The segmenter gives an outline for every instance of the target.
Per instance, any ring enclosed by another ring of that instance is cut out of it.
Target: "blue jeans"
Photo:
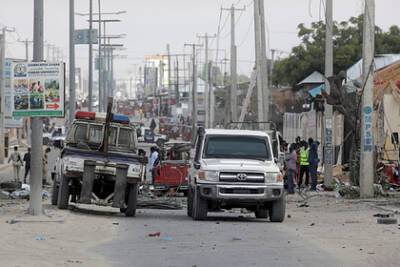
[[[311,179],[311,190],[316,190],[317,182],[317,171],[318,165],[316,164],[311,164],[309,168]]]
[[[290,169],[288,170],[287,179],[288,179],[287,182],[287,189],[288,193],[292,194],[293,192],[294,194],[294,180],[296,176],[296,171]]]

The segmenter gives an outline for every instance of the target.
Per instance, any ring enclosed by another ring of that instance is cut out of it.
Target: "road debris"
[[[36,234],[35,240],[41,241],[46,240],[44,236],[40,234],[38,234],[37,236]]]
[[[382,217],[384,218],[380,217],[382,218],[377,218],[377,223],[380,224],[397,224],[397,218],[387,217]]]
[[[234,237],[233,236],[232,241],[240,241],[243,239],[238,237]]]
[[[148,236],[151,237],[160,237],[161,236],[161,232],[155,232],[153,233],[149,233]]]

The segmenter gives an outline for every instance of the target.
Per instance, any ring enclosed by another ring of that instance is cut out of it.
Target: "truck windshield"
[[[206,139],[204,153],[203,158],[241,158],[263,160],[271,160],[271,151],[268,143],[266,138],[261,137],[241,136],[208,136]]]

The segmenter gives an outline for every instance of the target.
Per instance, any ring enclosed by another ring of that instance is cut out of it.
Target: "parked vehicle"
[[[194,159],[189,176],[188,207],[188,215],[195,220],[205,219],[209,210],[240,208],[246,208],[254,212],[257,218],[265,218],[269,217],[272,222],[280,222],[284,221],[286,202],[282,175],[274,159],[269,135],[261,131],[215,129],[205,130],[200,128],[196,139]]]
[[[70,200],[87,204],[110,205],[118,208],[128,216],[135,216],[138,188],[138,184],[144,180],[146,159],[142,156],[137,145],[136,128],[130,124],[127,116],[121,115],[108,115],[100,113],[79,111],[76,115],[65,141],[65,146],[56,164],[56,172],[53,190],[52,204],[61,209],[66,209]],[[87,178],[84,171],[89,163],[93,165],[93,178]],[[126,175],[117,182],[117,172],[122,168],[127,168]],[[120,205],[114,203],[122,196],[124,201]],[[124,189],[121,190],[121,183]]]
[[[190,161],[190,155],[191,143],[182,141],[175,141],[167,143],[160,148],[161,154],[161,159],[159,163],[156,167],[156,175],[153,182],[155,192],[156,191],[163,192],[167,191],[172,188],[174,188],[178,191],[183,192],[187,192],[188,187],[188,183],[187,179],[190,166],[189,159]]]
[[[139,141],[147,143],[164,143],[168,141],[169,139],[167,135],[163,134],[157,134],[152,131],[151,130],[150,128],[146,127],[141,127],[141,133],[142,138],[139,139]]]

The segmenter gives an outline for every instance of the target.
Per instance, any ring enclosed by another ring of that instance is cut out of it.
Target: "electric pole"
[[[31,152],[31,165],[30,194],[29,213],[32,215],[42,215],[42,175],[43,153],[42,149],[43,145],[43,123],[41,118],[33,117],[31,120],[32,127],[31,140],[32,145]],[[33,62],[43,62],[44,34],[44,7],[43,0],[34,0],[34,24]]]
[[[230,100],[230,120],[233,121],[237,121],[237,47],[235,43],[235,11],[244,11],[245,7],[241,9],[236,9],[233,4],[229,9],[224,8],[221,10],[228,10],[230,11],[231,23],[231,51],[230,49],[231,54],[230,69],[231,79]]]
[[[261,65],[262,77],[261,75],[262,83],[263,91],[262,91],[264,106],[264,119],[268,121],[269,119],[269,104],[270,106],[269,92],[270,88],[269,87],[268,77],[267,60],[266,40],[265,21],[265,17],[264,0],[259,0],[260,23],[261,37]],[[264,125],[265,129],[266,125]]]
[[[259,0],[254,0],[254,16],[255,38],[255,48],[256,70],[256,75],[257,97],[257,109],[258,121],[265,121],[264,118],[263,92],[264,87],[262,77],[262,62],[261,60],[262,56],[261,51],[261,20],[259,11],[260,9]],[[264,128],[263,124],[259,124],[259,128]]]
[[[211,118],[210,120],[211,108],[210,103],[212,91],[212,85],[210,84],[211,80],[210,78],[209,61],[209,38],[214,38],[217,36],[215,35],[211,36],[206,33],[203,35],[199,35],[196,37],[200,38],[204,38],[205,48],[205,62],[204,66],[205,80],[204,102],[205,114],[205,126],[206,128],[210,128],[213,126],[210,124]]]
[[[364,198],[373,197],[374,195],[374,191],[373,187],[375,170],[374,159],[374,136],[372,124],[373,106],[373,67],[375,47],[374,48],[375,34],[375,0],[365,0],[364,24],[363,35],[363,70],[364,90],[362,98],[361,123],[361,137],[360,178],[360,197]]]
[[[192,48],[192,99],[192,137],[193,141],[196,135],[197,125],[197,75],[196,54],[196,47],[201,47],[201,45],[193,44],[185,44],[185,46],[191,46]]]
[[[98,49],[98,101],[99,105],[98,107],[98,111],[102,112],[103,110],[103,100],[102,81],[102,34],[101,21],[102,23],[101,14],[101,0],[98,0]]]
[[[89,70],[88,79],[88,110],[92,112],[92,104],[93,98],[92,94],[93,90],[93,47],[92,40],[93,20],[93,0],[89,0],[89,62],[88,66]]]
[[[6,40],[6,29],[5,26],[2,30],[2,34],[0,37],[0,90],[1,88],[0,95],[1,99],[0,108],[0,163],[2,164],[4,163],[5,155],[5,150],[4,125],[4,114],[5,110],[4,108],[5,100],[4,102],[5,97],[4,90],[5,86],[4,73],[5,60]]]
[[[325,164],[324,173],[324,185],[328,188],[332,188],[333,178],[333,173],[332,171],[334,162],[333,139],[333,122],[332,118],[333,114],[333,109],[331,105],[325,104],[325,129],[324,152],[324,166]],[[326,0],[326,29],[325,52],[325,77],[329,77],[333,76],[333,41],[332,37],[333,23],[333,5],[332,0]],[[328,94],[330,93],[330,85],[328,81],[329,80],[325,80],[325,87]]]
[[[167,44],[167,52],[168,68],[168,93],[171,93],[172,91],[171,74],[171,59],[170,48],[170,44]]]
[[[74,15],[75,17],[74,8],[74,4],[75,0],[70,0],[70,5],[69,9],[70,13],[69,38],[69,65],[70,63],[69,70],[69,124],[72,124],[75,114],[75,45],[74,40],[75,22]]]

